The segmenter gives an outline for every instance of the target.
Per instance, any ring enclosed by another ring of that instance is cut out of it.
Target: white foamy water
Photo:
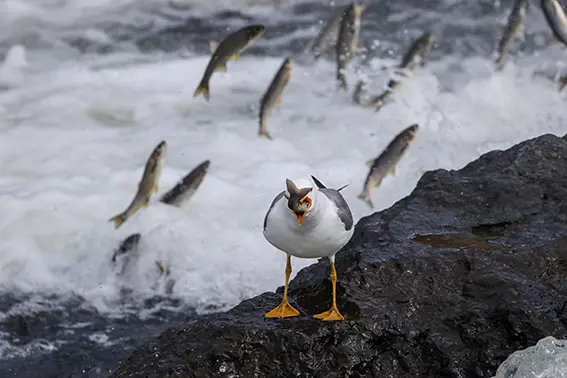
[[[0,356],[21,357],[25,357],[31,354],[38,353],[49,353],[54,351],[58,349],[64,343],[60,341],[54,342],[50,342],[46,340],[41,339],[37,339],[21,347],[17,347],[11,344],[7,341],[3,340],[4,337],[9,335],[0,332]]]
[[[34,53],[15,45],[0,73],[0,83],[9,90],[0,93],[0,291],[82,296],[102,313],[118,313],[121,287],[133,287],[135,299],[163,293],[164,281],[158,277],[155,259],[169,266],[176,283],[171,294],[203,312],[208,308],[229,308],[242,300],[283,284],[285,255],[271,246],[262,235],[263,218],[274,196],[284,188],[286,178],[314,175],[331,188],[349,184],[343,192],[357,220],[374,212],[357,198],[367,173],[366,161],[380,153],[394,136],[413,122],[420,125],[418,136],[397,168],[397,176],[386,178],[373,195],[375,211],[387,208],[410,192],[424,171],[438,168],[457,169],[491,149],[505,149],[525,139],[549,132],[561,135],[566,134],[566,99],[549,80],[532,78],[532,71],[543,65],[544,58],[524,59],[519,67],[511,60],[505,71],[494,75],[491,62],[478,57],[459,62],[462,72],[447,76],[448,60],[429,65],[404,84],[395,100],[378,113],[353,105],[350,94],[335,91],[334,63],[322,61],[311,67],[297,63],[280,108],[273,113],[269,126],[275,141],[258,138],[257,104],[283,59],[243,55],[238,62],[229,62],[228,73],[215,73],[211,85],[211,102],[192,97],[209,57],[180,58],[161,54],[116,53],[103,56],[85,55],[73,60],[44,52]],[[168,152],[158,192],[148,208],[140,211],[116,231],[108,219],[125,209],[133,197],[147,157],[160,140],[168,141]],[[195,196],[181,209],[159,203],[158,198],[205,158],[211,161],[209,172]],[[115,247],[134,231],[142,234],[138,257],[125,277],[117,277],[110,261]],[[87,2],[59,2],[60,6],[46,17],[54,23],[77,12],[76,7],[96,12],[98,5],[85,9]],[[27,17],[43,15],[34,2],[17,2],[21,14],[0,12],[15,25]],[[293,260],[293,274],[315,260]],[[457,89],[451,93],[440,91],[448,82]],[[132,5],[124,0],[114,5]],[[351,87],[356,78],[350,74]]]

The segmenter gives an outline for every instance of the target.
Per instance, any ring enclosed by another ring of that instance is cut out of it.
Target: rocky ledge
[[[567,338],[567,141],[552,135],[544,135],[521,143],[505,151],[491,151],[458,171],[437,170],[425,173],[411,194],[388,209],[360,219],[350,243],[337,255],[338,287],[338,305],[347,320],[340,322],[322,322],[310,316],[330,308],[331,290],[328,261],[324,260],[299,272],[290,285],[290,300],[305,316],[280,320],[266,320],[263,315],[281,301],[282,289],[247,300],[225,313],[203,316],[180,328],[170,328],[153,341],[138,349],[118,368],[113,377],[365,377],[491,377],[512,352],[534,345],[547,335],[562,339]]]

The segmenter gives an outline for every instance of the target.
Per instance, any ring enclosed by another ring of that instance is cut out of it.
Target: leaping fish
[[[495,62],[497,70],[501,70],[504,66],[505,61],[509,53],[509,46],[521,28],[527,12],[530,8],[531,0],[516,0],[509,16],[508,21],[498,47],[498,57]]]
[[[418,128],[418,124],[413,124],[405,129],[394,138],[377,158],[368,161],[367,164],[370,168],[361,193],[358,198],[364,201],[372,209],[374,206],[371,200],[371,190],[375,187],[379,187],[383,179],[389,174],[395,175],[395,168],[397,164],[403,156],[410,144],[415,138]]]
[[[116,263],[117,257],[125,254],[137,247],[141,238],[141,236],[138,232],[129,236],[120,243],[119,248],[115,250],[112,259],[112,263]]]
[[[258,135],[265,137],[270,140],[273,140],[267,129],[267,121],[270,116],[273,109],[277,106],[281,104],[283,92],[287,86],[290,79],[293,65],[292,61],[288,56],[284,61],[260,101],[259,122],[259,130]]]
[[[425,64],[425,57],[429,52],[433,43],[433,35],[430,31],[426,31],[416,39],[412,43],[409,48],[403,56],[401,61],[397,68],[399,70],[408,70],[413,72],[417,67],[423,67]]]
[[[567,17],[564,10],[558,0],[541,0],[541,7],[545,17],[555,37],[567,47]]]
[[[191,198],[201,184],[208,171],[210,160],[205,160],[196,167],[180,181],[170,190],[161,197],[160,201],[163,203],[178,207]]]
[[[125,211],[109,219],[109,222],[114,222],[116,228],[120,227],[125,221],[140,209],[147,206],[152,195],[158,192],[158,183],[167,150],[167,145],[165,141],[161,141],[153,151],[148,160],[141,180],[138,185],[138,190],[133,200]]]
[[[341,17],[345,10],[345,7],[340,7],[332,12],[331,16],[311,43],[309,51],[313,56],[315,61],[316,61],[328,50],[337,43],[339,29],[340,25]]]
[[[259,24],[247,26],[236,31],[226,37],[223,41],[219,43],[212,41],[210,45],[212,52],[211,58],[206,68],[203,76],[199,84],[194,93],[194,98],[202,93],[207,102],[209,101],[210,95],[209,83],[214,72],[227,72],[227,62],[231,59],[238,60],[241,54],[248,46],[251,42],[259,37],[264,33],[265,27]]]
[[[367,5],[363,4],[357,4],[351,3],[345,10],[341,16],[338,36],[338,40],[336,46],[337,71],[336,75],[336,79],[338,82],[339,88],[347,90],[347,85],[345,73],[358,49],[359,38],[360,30],[361,16]]]
[[[129,236],[120,243],[119,248],[115,250],[112,259],[112,263],[116,264],[119,257],[122,259],[121,263],[121,267],[118,274],[123,275],[127,268],[130,262],[131,255],[130,251],[135,251],[139,243],[141,238],[141,234],[136,233]]]

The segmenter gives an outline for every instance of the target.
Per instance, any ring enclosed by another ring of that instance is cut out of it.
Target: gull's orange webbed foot
[[[283,318],[288,317],[299,316],[300,314],[298,310],[291,306],[287,300],[284,300],[276,307],[270,311],[265,315],[265,317],[270,318]]]
[[[315,318],[320,319],[326,321],[335,321],[344,320],[344,318],[336,307],[332,307],[331,309],[327,311],[313,316]]]

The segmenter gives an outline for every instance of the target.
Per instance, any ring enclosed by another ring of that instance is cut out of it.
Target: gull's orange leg
[[[291,256],[287,254],[287,260],[285,273],[286,274],[283,299],[281,303],[276,307],[267,313],[264,317],[271,318],[278,318],[291,317],[300,315],[299,311],[290,305],[288,301],[288,288],[289,278],[291,274],[292,270],[291,265]]]
[[[336,301],[336,287],[337,275],[334,262],[331,265],[331,272],[330,276],[332,283],[333,298],[332,299],[332,305],[331,309],[325,312],[313,316],[315,318],[327,321],[331,321],[344,320],[344,317],[340,313],[337,306]]]

